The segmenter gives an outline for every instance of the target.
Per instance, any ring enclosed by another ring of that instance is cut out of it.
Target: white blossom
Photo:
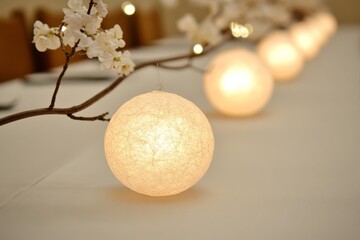
[[[34,42],[39,51],[45,51],[48,49],[55,49],[60,47],[62,41],[63,46],[68,46],[72,48],[76,46],[76,51],[84,51],[89,58],[97,58],[101,63],[101,69],[112,69],[118,72],[119,75],[129,75],[134,69],[135,65],[130,56],[130,52],[126,51],[122,52],[121,50],[125,45],[123,38],[123,33],[119,25],[116,24],[113,28],[105,30],[101,30],[101,23],[103,19],[108,13],[106,4],[101,0],[94,0],[94,4],[89,14],[87,9],[84,5],[82,0],[68,0],[68,8],[62,9],[65,15],[62,24],[63,30],[59,32],[59,28],[49,28],[49,26],[37,20],[34,25]]]
[[[102,18],[100,13],[100,17],[96,12],[98,12],[95,10],[95,13],[89,14],[87,14],[87,10],[85,6],[81,5],[83,1],[79,0],[69,0],[68,4],[69,8],[64,8],[63,11],[65,15],[64,18],[64,23],[71,29],[75,31],[76,30],[82,30],[88,34],[95,34],[96,32],[101,26]],[[97,2],[94,9],[96,9],[96,6],[102,6],[98,8],[104,13],[101,13],[106,15],[106,14],[102,8],[103,7],[107,5],[101,5],[100,2],[102,1],[98,1],[99,3],[98,5]]]
[[[108,13],[107,6],[102,0],[95,0],[94,3],[95,3],[95,7],[98,13],[102,18],[106,17],[107,13]]]
[[[83,27],[84,23],[84,22],[83,18],[87,16],[86,11],[82,12],[77,12],[73,10],[68,8],[64,8],[63,11],[65,15],[64,18],[63,22],[70,28],[79,30]]]
[[[125,51],[123,52],[117,51],[119,52],[113,52],[111,53],[107,52],[103,52],[98,58],[101,63],[101,68],[104,69],[112,69],[114,70],[121,76],[125,75],[126,76],[130,74],[134,69],[135,65],[133,61],[131,60],[129,51]]]
[[[49,28],[49,26],[37,20],[34,24],[34,34],[33,43],[34,41],[36,47],[40,52],[44,52],[48,49],[56,49],[60,47],[60,40],[57,35],[59,31],[58,28]]]
[[[102,18],[97,16],[98,15],[85,15],[87,16],[83,18],[85,22],[83,25],[84,26],[83,30],[88,34],[93,35],[91,34],[96,34],[96,33],[101,26]]]
[[[80,40],[78,46],[77,51],[84,50],[85,50],[94,43],[93,39],[84,33],[78,30],[75,31],[73,31],[73,36],[76,41],[79,40]]]
[[[123,38],[123,33],[120,26],[117,23],[114,27],[105,31],[105,36],[109,41],[111,46],[115,49],[119,47],[122,48],[125,46],[125,41],[121,38]]]
[[[66,31],[62,31],[62,40],[65,46],[75,47],[74,46],[75,44],[78,39],[75,36],[75,32],[68,27],[64,30]]]
[[[130,52],[128,51],[124,51],[120,57],[120,58],[115,59],[113,67],[113,69],[117,71],[119,74],[127,76],[128,75],[132,72],[134,71],[135,64],[134,63],[131,59]]]
[[[73,10],[73,11],[80,12],[85,11],[86,13],[86,7],[84,5],[82,0],[69,0],[68,3],[69,8]]]
[[[107,53],[112,54],[117,51],[118,48],[121,48],[125,46],[125,42],[122,38],[123,33],[119,25],[115,25],[113,28],[99,33],[95,36],[95,40],[92,45],[88,48],[87,52],[87,56],[90,58],[102,56]]]
[[[177,25],[179,30],[187,33],[192,34],[198,30],[198,24],[196,20],[193,15],[189,14],[187,14],[182,17],[182,18],[178,20]]]
[[[221,30],[217,27],[215,23],[208,18],[201,23],[199,30],[193,37],[193,41],[197,43],[207,43],[211,45],[215,45],[217,44],[221,41],[222,37]]]
[[[114,64],[114,60],[119,57],[118,55],[122,54],[119,52],[111,52],[113,53],[107,52],[99,52],[98,58],[101,63],[101,69],[110,69],[112,68]]]
[[[186,33],[188,38],[195,44],[197,43],[202,44],[207,44],[214,45],[220,42],[221,38],[222,38],[221,31],[211,19],[212,18],[206,18],[203,22],[199,23],[195,20],[195,18],[190,14],[188,14],[179,20],[177,24],[179,29],[180,30]]]
[[[99,32],[95,37],[95,39],[91,45],[87,49],[86,55],[90,58],[97,57],[101,63],[101,69],[112,69],[118,72],[119,75],[127,75],[134,70],[135,65],[130,58],[130,52],[126,51],[122,52],[117,49],[121,48],[125,46],[125,41],[121,38],[123,37],[123,33],[119,25],[115,25],[114,27],[103,32]]]

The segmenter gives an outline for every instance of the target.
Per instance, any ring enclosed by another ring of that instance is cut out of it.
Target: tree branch
[[[95,4],[93,0],[90,0],[89,5],[89,7],[87,11],[87,15],[90,15],[92,8]]]
[[[25,111],[13,114],[0,119],[0,126],[23,119],[37,116],[46,115],[66,115],[71,118],[74,117],[73,114],[77,113],[87,108],[105,96],[118,86],[125,78],[127,77],[123,76],[118,78],[108,86],[84,102],[80,104],[71,107],[65,108],[43,108]],[[157,60],[145,62],[136,66],[134,71],[136,71],[149,66],[157,66],[157,64],[161,65],[162,63],[185,59],[191,59],[196,58],[215,50],[217,48],[221,45],[221,43],[215,46],[207,47],[202,55],[197,55],[193,53],[188,53],[173,57],[164,58]],[[223,43],[232,39],[228,36],[225,36]],[[82,117],[76,117],[76,120],[88,120],[86,119],[79,119]]]
[[[203,74],[204,73],[208,71],[205,69],[200,68],[192,64],[192,63],[191,59],[188,59],[188,62],[184,63],[186,64],[175,66],[171,66],[163,64],[157,64],[157,67],[165,69],[174,70],[179,70],[183,69],[190,68],[199,72]]]
[[[67,53],[65,63],[61,72],[57,80],[56,84],[52,97],[51,102],[48,108],[49,110],[53,109],[55,104],[56,98],[61,82],[62,79],[68,67],[69,61],[70,61],[70,57]]]
[[[59,76],[57,80],[56,84],[52,97],[51,102],[48,108],[51,109],[53,109],[56,101],[56,97],[61,83],[61,81],[68,67],[70,59],[74,56],[76,52],[76,48],[77,48],[80,42],[80,40],[78,40],[75,44],[74,46],[68,54],[66,51],[64,52],[66,56],[65,64],[64,65],[62,71]]]
[[[63,22],[62,22],[59,28],[59,36],[58,36],[60,40],[61,48],[63,51],[66,57],[65,63],[63,66],[62,72],[60,74],[57,80],[56,84],[52,97],[51,102],[48,108],[50,110],[54,108],[56,100],[57,94],[59,90],[61,83],[61,81],[68,67],[70,59],[75,55],[76,51],[77,48],[80,42],[80,39],[78,40],[77,41],[73,47],[72,47],[70,52],[66,52],[66,49],[63,42],[62,35]],[[91,10],[94,5],[95,4],[93,0],[90,0],[88,9],[87,14],[90,15],[91,11]]]
[[[110,121],[110,118],[105,118],[109,113],[110,112],[105,112],[107,113],[104,113],[100,115],[92,117],[83,117],[75,116],[72,114],[67,114],[68,117],[74,120],[89,121],[93,121],[97,120],[104,121]]]

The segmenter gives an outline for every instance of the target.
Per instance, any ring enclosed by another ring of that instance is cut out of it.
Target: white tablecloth
[[[0,127],[0,239],[97,239],[282,239],[286,240],[305,239],[360,239],[360,27],[342,27],[323,49],[317,58],[308,62],[298,78],[286,84],[276,84],[275,93],[270,103],[261,114],[248,118],[227,118],[215,112],[206,99],[202,89],[202,75],[192,70],[172,71],[153,68],[148,68],[134,74],[109,95],[80,115],[93,115],[109,111],[113,113],[123,103],[136,95],[157,89],[159,76],[165,91],[174,92],[196,103],[208,117],[213,128],[216,141],[216,147],[213,162],[207,174],[196,186],[181,194],[172,197],[152,198],[134,193],[123,186],[113,177],[106,163],[103,151],[103,137],[107,123],[74,121],[62,116],[43,116],[16,122]],[[54,86],[48,84],[18,85],[16,107],[10,111],[0,111],[0,117],[21,110],[47,106]],[[109,84],[112,80],[86,81],[68,81],[61,86],[57,106],[70,106],[80,102]],[[185,51],[189,47],[171,40],[158,46],[134,51],[134,58],[138,60],[170,55]],[[73,70],[97,71],[97,66],[92,61],[73,66]],[[214,54],[195,61],[196,66],[204,68]]]

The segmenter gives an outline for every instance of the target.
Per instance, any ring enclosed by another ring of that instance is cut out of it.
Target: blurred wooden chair
[[[54,50],[48,50],[45,52],[41,52],[35,51],[36,63],[36,71],[47,71],[55,67],[62,66],[65,62],[65,56],[64,52],[60,49]],[[56,27],[60,26],[64,16],[63,12],[53,12],[50,10],[43,8],[41,8],[36,11],[36,19],[40,21],[49,25],[49,27]],[[77,55],[70,59],[70,63],[82,60],[87,59],[87,57],[82,55]]]
[[[0,82],[2,82],[16,78],[21,77],[34,71],[34,63],[32,55],[31,46],[31,41],[28,36],[26,26],[24,15],[21,11],[16,11],[7,19],[0,19],[0,27],[1,31],[0,38],[0,51],[1,55],[0,62]]]
[[[156,9],[139,9],[134,14],[136,22],[136,31],[137,45],[148,45],[150,44],[155,40],[159,39],[163,37],[163,33],[162,31],[160,14],[158,10]]]

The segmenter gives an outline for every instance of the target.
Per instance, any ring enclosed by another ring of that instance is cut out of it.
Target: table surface
[[[340,27],[338,32],[321,51],[317,58],[307,62],[302,72],[293,82],[276,84],[274,94],[268,106],[257,116],[245,118],[229,118],[216,113],[206,99],[202,89],[202,75],[193,70],[172,71],[150,67],[133,74],[113,92],[86,111],[81,115],[93,115],[109,111],[113,113],[122,104],[136,95],[155,90],[160,79],[165,91],[176,93],[194,102],[205,112],[213,128],[216,142],[216,147],[212,164],[206,176],[195,186],[186,192],[170,197],[154,198],[141,195],[128,190],[112,176],[105,159],[103,149],[103,137],[107,124],[103,122],[83,122],[70,120],[62,116],[43,116],[16,122],[0,127],[0,239],[225,239],[327,239],[360,239],[360,27]],[[17,105],[13,110],[0,112],[1,117],[17,111],[46,106],[51,96],[53,85],[40,80],[40,76],[35,76],[31,85],[13,81],[13,90],[6,92],[17,96]],[[57,106],[72,106],[94,94],[113,80],[66,80],[60,90]],[[148,59],[176,54],[188,49],[187,45],[176,40],[162,42],[156,46],[134,50],[134,59]],[[73,70],[87,75],[98,72],[98,65],[92,61],[72,66]],[[196,66],[204,68],[215,53],[195,61]],[[234,43],[223,48],[234,47]]]

